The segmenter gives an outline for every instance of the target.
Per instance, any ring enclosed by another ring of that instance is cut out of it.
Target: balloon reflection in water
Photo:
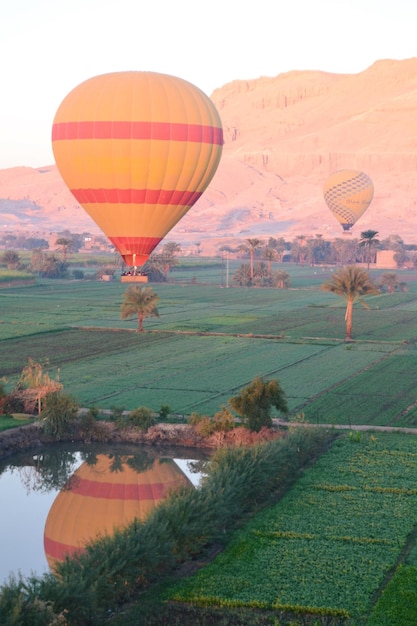
[[[117,465],[112,455],[98,454],[94,465],[84,462],[76,471],[69,481],[66,489],[59,493],[50,510],[45,524],[44,541],[45,554],[50,568],[54,569],[54,563],[81,550],[86,543],[105,534],[111,534],[115,529],[124,527],[136,518],[143,520],[158,503],[179,487],[193,485],[172,459],[155,460],[145,471],[139,471],[129,464],[130,457],[119,457]]]

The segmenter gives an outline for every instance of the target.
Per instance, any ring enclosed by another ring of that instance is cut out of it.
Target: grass
[[[26,415],[21,414],[13,415],[14,416],[6,414],[7,415],[0,415],[0,432],[28,424],[34,421]]]

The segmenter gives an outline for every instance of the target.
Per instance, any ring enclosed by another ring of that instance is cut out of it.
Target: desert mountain
[[[373,180],[375,192],[371,205],[351,231],[353,237],[370,228],[378,231],[380,239],[396,233],[407,243],[417,243],[417,58],[400,61],[381,60],[359,74],[334,74],[317,71],[294,71],[274,77],[232,82],[214,91],[211,97],[217,107],[223,122],[225,142],[222,160],[213,181],[199,202],[172,231],[169,238],[191,247],[200,241],[202,253],[213,253],[220,244],[234,245],[238,241],[252,236],[267,240],[270,235],[291,240],[298,235],[321,235],[328,240],[342,235],[342,228],[326,207],[322,194],[323,184],[331,173],[342,168],[364,170]],[[23,167],[0,170],[0,222],[2,230],[19,228],[26,231],[51,232],[68,228],[74,232],[98,232],[97,228],[66,188],[55,165],[35,169]]]

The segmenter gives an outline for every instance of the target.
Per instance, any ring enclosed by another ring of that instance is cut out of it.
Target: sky
[[[18,166],[40,167],[54,163],[51,142],[51,128],[56,110],[66,95],[81,82],[99,74],[129,70],[152,71],[175,75],[194,83],[209,96],[218,88],[235,80],[255,79],[264,76],[273,77],[292,70],[318,70],[343,74],[360,73],[380,59],[405,59],[417,56],[416,26],[417,22],[417,0],[209,0],[205,2],[201,0],[3,0],[0,7],[1,38],[0,47],[0,169]]]

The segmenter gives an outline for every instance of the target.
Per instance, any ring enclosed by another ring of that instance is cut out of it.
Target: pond
[[[55,562],[80,549],[85,542],[101,534],[111,533],[113,528],[123,526],[136,517],[143,520],[149,511],[175,488],[185,485],[196,488],[204,474],[209,456],[207,451],[183,448],[100,444],[57,444],[18,453],[0,461],[0,499],[1,505],[0,526],[0,585],[7,581],[10,574],[39,575],[52,570]]]

